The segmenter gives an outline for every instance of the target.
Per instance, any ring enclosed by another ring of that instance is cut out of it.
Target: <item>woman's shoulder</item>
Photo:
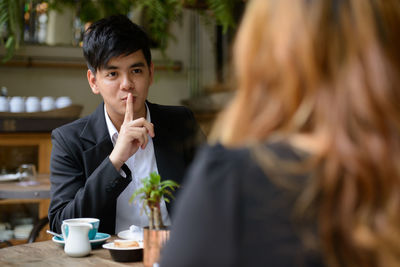
[[[200,171],[200,169],[209,173],[215,173],[232,172],[235,168],[240,168],[250,163],[248,159],[250,155],[250,152],[248,148],[229,148],[218,143],[218,144],[209,145],[209,144],[203,146],[199,151],[195,159],[195,164],[191,165]]]
[[[239,148],[229,148],[219,143],[215,143],[217,144],[207,144],[202,147],[197,155],[201,158],[208,159],[209,161],[213,161],[217,160],[226,161],[226,159],[232,159],[239,158],[244,156],[248,153],[248,149],[243,147]]]
[[[220,144],[206,145],[200,149],[189,172],[189,179],[196,177],[197,183],[201,183],[208,188],[208,186],[214,187],[216,183],[220,185],[240,185],[244,183],[251,185],[252,184],[267,183],[266,186],[271,183],[288,185],[297,191],[302,185],[307,174],[303,173],[293,173],[291,170],[292,166],[297,165],[304,159],[304,155],[286,143],[266,142],[266,143],[236,148],[227,147]]]
[[[234,165],[239,167],[241,166],[236,164],[236,161],[241,161],[242,164],[246,162],[251,163],[255,163],[255,154],[262,153],[268,155],[272,157],[276,160],[283,161],[299,161],[304,158],[304,154],[295,149],[287,143],[281,142],[267,142],[265,143],[255,144],[247,146],[237,147],[227,147],[219,143],[210,145],[205,145],[199,150],[198,155],[198,160],[210,163],[214,162],[219,164],[224,163],[222,164]]]

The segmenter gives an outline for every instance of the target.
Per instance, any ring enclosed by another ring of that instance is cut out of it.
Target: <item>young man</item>
[[[147,35],[141,28],[122,15],[118,15],[99,20],[91,25],[85,33],[83,48],[88,67],[87,78],[93,93],[101,95],[104,101],[92,114],[54,130],[52,134],[51,175],[51,201],[49,211],[50,228],[54,231],[60,232],[60,227],[64,219],[79,217],[94,217],[100,219],[99,231],[111,234],[128,229],[130,225],[144,226],[148,224],[146,215],[140,212],[140,204],[129,204],[129,199],[134,190],[142,184],[140,180],[154,171],[158,172],[163,179],[171,179],[181,183],[186,168],[193,158],[196,149],[205,139],[192,114],[187,108],[157,105],[146,101],[148,90],[153,81],[154,71]],[[161,208],[164,221],[169,222],[169,206],[163,203]]]

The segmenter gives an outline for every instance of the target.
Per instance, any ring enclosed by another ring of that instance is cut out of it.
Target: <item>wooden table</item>
[[[21,204],[38,204],[38,218],[47,217],[50,200],[50,185],[49,174],[39,174],[37,180],[39,184],[31,186],[23,186],[19,181],[15,182],[0,182],[0,210],[8,205],[11,210],[12,205]],[[48,229],[47,225],[41,232],[37,240],[49,240],[50,236],[44,232]],[[26,242],[26,240],[15,240],[11,240],[11,244],[20,244]]]
[[[88,256],[79,258],[73,258],[66,255],[62,246],[51,241],[44,241],[42,242],[37,242],[29,244],[25,244],[6,248],[0,249],[0,266],[58,266],[72,266],[76,267],[83,266],[124,266],[143,267],[143,262],[116,262],[112,259],[108,250],[101,248],[92,250]],[[106,242],[110,242],[116,238],[114,236]]]

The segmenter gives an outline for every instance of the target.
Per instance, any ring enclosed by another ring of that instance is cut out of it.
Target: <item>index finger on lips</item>
[[[124,122],[128,122],[132,121],[134,116],[133,109],[133,100],[131,92],[130,94],[129,92],[126,101],[126,109],[125,113]]]

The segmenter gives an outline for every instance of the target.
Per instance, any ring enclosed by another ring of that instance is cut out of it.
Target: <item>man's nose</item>
[[[133,78],[128,75],[124,75],[122,78],[121,85],[121,89],[127,90],[131,90],[134,89],[134,83]]]

